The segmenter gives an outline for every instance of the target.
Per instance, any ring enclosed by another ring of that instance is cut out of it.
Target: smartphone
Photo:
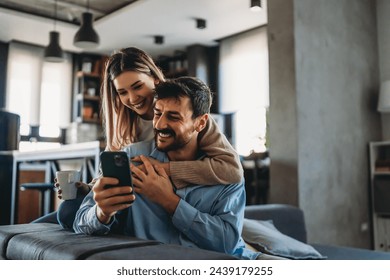
[[[117,178],[120,182],[115,186],[132,186],[132,180],[130,170],[129,159],[126,153],[122,151],[105,151],[100,154],[101,165],[102,171],[104,177],[110,177]],[[107,185],[106,188],[113,186],[111,185]]]

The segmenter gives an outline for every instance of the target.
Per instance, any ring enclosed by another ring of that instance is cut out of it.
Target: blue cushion
[[[282,257],[292,259],[327,259],[311,246],[305,243],[301,242],[282,233],[275,228],[272,221],[267,221],[244,219],[244,225],[242,234],[243,240],[260,252]]]

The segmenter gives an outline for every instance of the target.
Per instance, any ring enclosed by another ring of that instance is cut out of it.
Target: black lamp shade
[[[92,14],[88,12],[84,12],[82,15],[82,24],[79,29],[75,35],[74,40],[74,45],[77,47],[86,49],[90,48],[94,48],[98,46],[99,42],[99,37],[95,30],[93,28],[93,16]]]
[[[60,34],[59,33],[55,31],[51,31],[50,34],[50,39],[49,44],[46,48],[44,52],[44,56],[46,61],[51,62],[60,62],[64,61],[64,57],[62,48],[60,46],[59,42],[59,38]]]

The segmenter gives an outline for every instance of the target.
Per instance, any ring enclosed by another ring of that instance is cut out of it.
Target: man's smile
[[[157,135],[162,138],[167,138],[172,137],[176,134],[171,130],[169,129],[165,129],[163,130],[156,130]]]

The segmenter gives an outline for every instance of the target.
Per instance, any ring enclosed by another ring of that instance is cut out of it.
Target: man
[[[185,161],[201,159],[202,155],[197,142],[198,135],[205,127],[209,114],[212,99],[209,88],[198,79],[187,77],[183,77],[160,84],[156,88],[156,101],[154,111],[153,125],[155,130],[155,140],[133,144],[125,149],[130,157],[139,156],[143,163],[142,167],[131,166],[133,177],[133,190],[138,195],[130,194],[132,187],[128,186],[105,188],[105,185],[116,185],[117,179],[103,177],[94,185],[93,190],[85,199],[76,215],[74,226],[75,232],[89,234],[103,234],[120,229],[121,233],[145,239],[152,239],[171,244],[179,244],[189,247],[195,247],[227,253],[243,259],[255,259],[259,254],[246,249],[241,236],[245,203],[245,190],[243,181],[238,184],[209,186],[195,185],[180,189],[175,189],[163,168],[153,165],[154,159],[162,162],[175,161]]]

